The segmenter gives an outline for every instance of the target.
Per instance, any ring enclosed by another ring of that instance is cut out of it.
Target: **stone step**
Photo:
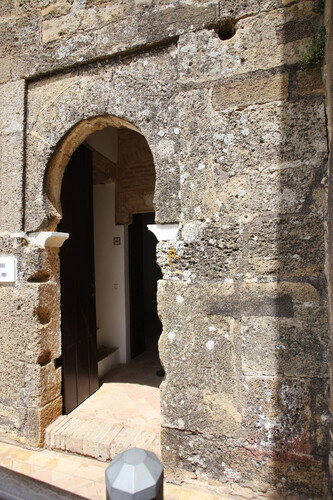
[[[116,455],[124,451],[133,447],[143,448],[154,452],[160,457],[160,439],[158,433],[144,429],[127,427],[117,424],[81,419],[68,415],[64,415],[59,417],[51,424],[47,427],[45,435],[45,447],[49,449],[66,451],[92,457],[102,461],[109,461]]]

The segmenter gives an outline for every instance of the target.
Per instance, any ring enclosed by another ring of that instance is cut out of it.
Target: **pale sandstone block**
[[[47,43],[52,41],[57,40],[63,37],[72,35],[78,30],[80,23],[80,18],[76,16],[72,15],[67,15],[58,18],[54,18],[43,21],[42,26],[42,42]]]
[[[280,374],[287,376],[303,377],[307,376],[318,377],[328,375],[328,363],[329,349],[328,326],[324,308],[318,307],[309,308],[295,307],[295,317],[288,318],[260,317],[243,317],[241,329],[242,345],[242,370],[245,375],[255,376],[276,376]]]
[[[271,76],[267,76],[263,78],[248,78],[238,81],[231,81],[225,80],[222,85],[213,89],[212,103],[214,108],[219,110],[237,106],[246,106],[251,104],[282,100],[287,99],[289,94],[289,77],[288,73],[282,73]]]
[[[28,414],[28,444],[31,446],[42,446],[44,442],[45,428],[52,422],[62,413],[62,397],[60,396],[50,403],[46,405],[42,408],[33,408],[29,409]]]
[[[15,133],[0,136],[0,187],[1,191],[0,202],[0,230],[5,230],[15,232],[21,230],[22,218],[22,188],[23,148],[23,138],[22,133]]]
[[[41,13],[43,18],[50,17],[59,17],[67,14],[70,12],[71,6],[69,3],[65,3],[59,2],[58,3],[50,5],[41,11]]]
[[[9,57],[3,57],[5,58],[0,58],[0,83],[2,83],[6,82],[10,79],[11,71],[11,58]]]
[[[20,132],[23,130],[24,109],[24,105],[25,83],[23,79],[19,81],[4,83],[0,85],[0,133],[5,134]]]

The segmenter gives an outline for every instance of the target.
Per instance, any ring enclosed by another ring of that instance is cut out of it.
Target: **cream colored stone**
[[[12,62],[10,57],[3,57],[5,58],[0,58],[0,83],[2,83],[6,82],[10,79],[11,73]]]
[[[309,283],[294,283],[285,281],[277,282],[276,281],[265,283],[260,283],[256,282],[252,279],[245,279],[240,289],[240,293],[249,296],[280,296],[286,294],[290,295],[294,302],[320,304],[320,295],[317,289]]]
[[[44,408],[33,408],[29,410],[28,425],[28,444],[31,446],[43,446],[44,442],[44,438],[45,432],[46,427],[62,413],[62,398],[60,395],[59,397],[43,407]]]
[[[42,26],[42,39],[43,43],[46,43],[57,40],[61,38],[72,34],[79,28],[80,24],[80,17],[72,15],[68,15],[57,18],[50,19],[43,21]]]
[[[69,3],[65,2],[58,2],[53,4],[52,4],[47,7],[41,11],[41,14],[43,18],[45,18],[49,16],[52,17],[59,17],[67,14],[70,12],[71,6]]]
[[[231,81],[225,80],[222,85],[218,87],[214,87],[212,101],[214,108],[221,110],[233,107],[241,107],[256,103],[262,103],[287,99],[289,94],[289,77],[288,72],[262,78],[248,78],[238,81]]]

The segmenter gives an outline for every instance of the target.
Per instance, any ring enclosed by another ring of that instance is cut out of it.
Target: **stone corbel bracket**
[[[150,231],[154,234],[158,241],[175,241],[178,239],[179,235],[180,228],[180,224],[150,224],[148,225],[147,226],[148,230]]]
[[[60,248],[64,242],[69,237],[69,233],[58,232],[44,231],[36,232],[29,233],[28,238],[31,245],[40,247],[41,248],[49,248],[51,247],[56,248]]]

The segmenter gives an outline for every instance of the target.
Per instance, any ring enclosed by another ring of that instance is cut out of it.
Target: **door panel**
[[[68,413],[94,392],[98,389],[96,322],[94,284],[94,255],[93,220],[92,163],[92,156],[91,151],[81,145],[73,155],[65,171],[62,185],[61,198],[63,218],[58,227],[58,231],[68,232],[71,236],[63,245],[60,252],[61,274],[61,318],[63,362],[63,384],[64,412]]]
[[[129,255],[130,309],[130,335],[131,359],[144,352],[145,348],[144,323],[144,306],[143,283],[144,278],[143,271],[143,256],[142,233],[141,214],[134,214],[132,223],[129,227]]]

